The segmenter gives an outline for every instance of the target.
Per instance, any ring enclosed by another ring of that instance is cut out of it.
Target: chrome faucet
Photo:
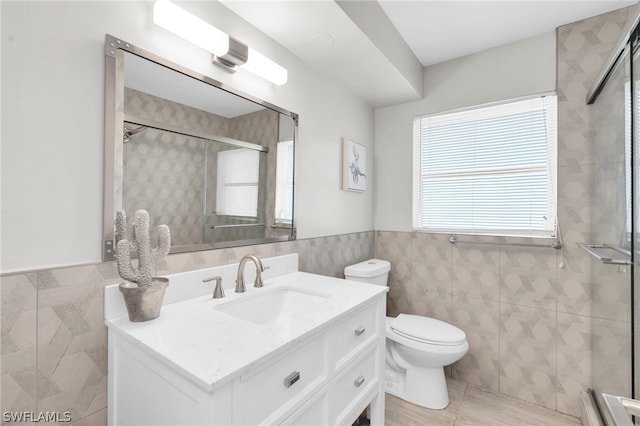
[[[237,278],[236,283],[235,292],[240,293],[246,291],[244,280],[244,268],[247,261],[251,260],[255,263],[256,267],[256,277],[254,283],[254,287],[262,287],[263,285],[261,276],[261,272],[265,269],[260,259],[256,256],[252,254],[244,256],[241,260],[239,264]]]

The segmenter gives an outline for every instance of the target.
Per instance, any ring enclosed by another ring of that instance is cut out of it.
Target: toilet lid
[[[451,324],[431,318],[416,315],[400,314],[391,324],[391,329],[396,333],[411,339],[437,345],[456,345],[463,344],[467,337],[464,332]]]

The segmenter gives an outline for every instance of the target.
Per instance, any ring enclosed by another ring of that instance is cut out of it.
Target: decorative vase
[[[161,309],[166,288],[169,284],[169,278],[155,277],[152,280],[152,285],[139,287],[137,284],[125,281],[118,286],[123,295],[127,309],[129,320],[133,322],[143,322],[157,318],[160,314]]]

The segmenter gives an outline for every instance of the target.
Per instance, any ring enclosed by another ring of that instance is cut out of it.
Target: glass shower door
[[[604,393],[628,397],[632,396],[632,374],[631,331],[633,267],[630,263],[631,256],[633,227],[632,214],[631,143],[632,139],[631,110],[632,81],[631,76],[631,56],[627,48],[610,75],[596,102],[590,108],[592,175],[593,189],[591,211],[592,241],[599,245],[609,247],[607,255],[618,260],[612,263],[596,258],[591,259],[591,382],[596,395]]]
[[[631,36],[630,44],[631,56],[631,84],[628,109],[631,117],[632,141],[632,171],[633,175],[632,196],[632,230],[631,247],[633,254],[633,279],[629,298],[632,302],[630,315],[632,319],[630,329],[632,345],[630,349],[632,376],[632,397],[636,399],[640,398],[640,338],[637,334],[640,316],[640,293],[637,286],[640,282],[640,238],[640,30],[637,26]],[[636,417],[636,423],[640,420]]]

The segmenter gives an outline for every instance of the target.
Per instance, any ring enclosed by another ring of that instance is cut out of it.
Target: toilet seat
[[[463,345],[466,341],[466,336],[464,332],[451,324],[432,318],[415,315],[401,314],[389,324],[391,331],[397,335],[416,342],[438,346],[458,346]]]

